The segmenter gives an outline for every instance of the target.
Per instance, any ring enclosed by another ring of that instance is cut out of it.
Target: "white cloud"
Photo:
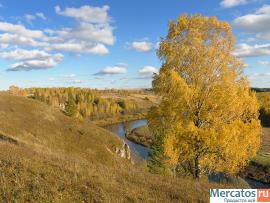
[[[43,42],[37,41],[34,39],[30,37],[26,37],[22,35],[15,34],[3,33],[5,34],[0,34],[0,43],[16,45],[25,46],[47,46],[50,45],[46,42]]]
[[[66,8],[63,10],[61,10],[60,6],[56,6],[55,8],[55,12],[60,15],[66,16],[68,17],[72,17],[78,20],[78,21],[82,21],[90,23],[108,23],[109,19],[108,13],[107,13],[109,9],[109,6],[105,5],[102,7],[94,7],[86,5],[79,8],[74,8],[70,7]]]
[[[115,41],[115,36],[114,38],[112,30],[113,31],[112,27],[108,24],[101,24],[103,25],[95,24],[91,24],[83,22],[81,22],[77,27],[71,28],[64,28],[61,30],[56,32],[58,35],[64,38],[69,39],[75,39],[93,42],[99,42],[110,45],[113,45]]]
[[[253,45],[249,45],[244,43],[237,45],[235,51],[234,50],[234,55],[238,57],[254,57],[261,56],[270,55],[270,44]]]
[[[158,74],[159,70],[156,68],[152,66],[144,66],[143,68],[139,70],[139,74],[144,75],[148,75],[152,76],[154,74]]]
[[[270,14],[270,5],[266,5],[268,4],[264,5],[255,12],[258,14]]]
[[[265,66],[270,66],[270,61],[258,61],[259,64]]]
[[[40,30],[32,30],[28,29],[23,25],[19,24],[15,24],[4,22],[0,22],[0,31],[10,34],[15,34],[21,37],[29,39],[38,39],[42,41],[59,42],[64,42],[66,47],[66,44],[70,44],[71,42],[75,44],[84,44],[83,47],[91,47],[92,51],[87,50],[86,52],[91,53],[99,53],[97,54],[108,52],[107,48],[105,48],[105,45],[101,46],[101,44],[113,45],[115,41],[115,37],[113,35],[113,29],[108,20],[109,18],[107,11],[109,8],[105,6],[101,7],[92,7],[95,9],[93,11],[88,9],[83,9],[84,15],[89,16],[97,14],[96,18],[100,18],[104,20],[93,20],[93,24],[91,20],[84,21],[82,20],[78,21],[74,27],[67,27],[57,30],[45,29],[44,32]],[[36,17],[28,14],[24,16],[26,16],[28,20],[32,20]],[[40,12],[35,15],[41,18],[46,18],[43,13]],[[67,15],[76,19],[81,18],[75,15]],[[97,13],[102,11],[102,12],[107,14],[98,15]],[[76,10],[76,11],[80,11],[80,8],[72,8]],[[31,46],[37,46],[33,43],[30,43]],[[82,8],[87,8],[90,6],[83,6]],[[68,8],[62,12],[67,10],[69,14],[69,8]],[[101,16],[108,16],[106,17],[99,17]],[[49,36],[44,33],[45,31]],[[87,12],[91,12],[88,15]],[[63,14],[60,9],[61,13]],[[83,50],[80,51],[83,52]]]
[[[31,50],[17,49],[13,51],[0,52],[0,57],[5,59],[14,60],[24,60],[41,59],[45,59],[51,56],[50,55],[50,54],[46,52],[38,50]]]
[[[30,30],[26,28],[23,25],[13,24],[5,22],[0,22],[0,31],[5,32],[11,33],[13,34],[17,34],[25,37],[34,38],[47,38],[43,33],[42,31],[38,30]]]
[[[33,21],[37,19],[37,17],[43,20],[46,20],[46,15],[45,17],[44,13],[40,12],[38,12],[32,15],[33,14],[25,14],[23,17],[23,18],[27,23],[32,24]],[[18,18],[20,18],[19,16]]]
[[[255,73],[248,75],[248,77],[251,83],[252,87],[260,87],[264,88],[266,87],[270,87],[269,78],[270,74],[269,72],[264,72],[266,73]]]
[[[56,34],[56,31],[48,28],[44,29],[44,32],[50,35],[52,35]]]
[[[113,35],[113,29],[110,24],[110,18],[108,14],[109,6],[97,7],[92,7],[87,5],[79,8],[66,8],[63,10],[57,5],[55,8],[56,13],[63,16],[71,17],[77,20],[78,23],[77,26],[70,28],[64,28],[55,32],[60,36],[64,38],[69,40],[74,39],[86,42],[97,43],[102,43],[110,45],[114,44],[115,38]]]
[[[151,50],[152,48],[152,43],[145,41],[134,41],[133,43],[132,41],[131,48],[132,48],[140,52],[146,52]]]
[[[32,15],[28,14],[27,13],[24,17],[25,19],[28,23],[32,23],[32,21],[36,19],[36,17]]]
[[[253,37],[248,37],[250,38],[240,39],[241,42],[245,42],[250,43],[251,42],[255,42],[257,39]]]
[[[30,60],[16,63],[12,64],[10,68],[6,70],[11,71],[25,71],[36,70],[52,68],[56,66],[60,61],[56,60],[53,58],[47,58],[49,59],[41,60]]]
[[[74,18],[77,22],[77,25],[74,27],[66,27],[60,30],[53,31],[51,30],[47,30],[50,34],[59,36],[64,39],[65,43],[57,44],[53,45],[52,48],[60,50],[68,51],[78,53],[86,53],[102,55],[110,52],[105,45],[113,45],[115,42],[115,38],[113,34],[113,29],[110,23],[110,18],[108,14],[109,7],[105,5],[106,6],[100,7],[83,6],[79,8],[66,8],[63,10],[58,6],[54,7],[57,14]]]
[[[19,71],[24,70],[28,71],[29,70],[46,69],[51,68],[55,66],[60,62],[62,61],[64,56],[61,54],[54,54],[52,55],[46,52],[38,50],[31,50],[15,49],[17,50],[6,52],[0,52],[0,58],[17,61],[19,61],[13,64],[12,64],[8,71]]]
[[[60,77],[67,78],[75,78],[77,76],[74,74],[66,74],[68,75],[63,75]]]
[[[9,44],[4,43],[0,43],[0,49],[7,49],[9,46]]]
[[[254,73],[254,76],[270,76],[270,73],[266,73],[268,72],[264,73]]]
[[[79,43],[73,42],[66,42],[64,43],[54,44],[49,47],[48,46],[48,50],[56,50],[68,52],[79,53],[87,53],[99,55],[103,55],[109,53],[109,50],[102,44],[90,45],[92,44],[86,44],[83,42],[77,42]]]
[[[249,66],[249,64],[245,63],[243,63],[243,67],[246,68],[250,67]]]
[[[46,20],[47,19],[45,15],[43,15],[45,14],[41,12],[37,12],[36,15],[38,17],[43,20]]]
[[[237,6],[246,4],[247,2],[248,4],[247,0],[225,0],[221,1],[220,5],[223,7],[228,8]]]
[[[28,29],[22,24],[15,24],[0,21],[0,57],[7,60],[11,60],[15,61],[8,70],[12,71],[42,69],[50,68],[55,66],[65,57],[59,53],[55,54],[56,51],[61,53],[65,52],[79,54],[89,54],[102,55],[110,53],[106,45],[113,45],[115,42],[115,38],[113,34],[113,29],[108,11],[110,7],[106,6],[101,7],[83,6],[79,8],[66,8],[62,10],[58,5],[55,8],[56,13],[63,16],[73,18],[75,21],[75,25],[70,27],[65,27],[58,30],[47,29],[41,30]],[[46,21],[46,17],[43,12],[38,12],[33,15],[27,14],[23,17],[29,23],[38,18]],[[108,66],[105,72],[114,71],[115,66],[111,71]]]
[[[63,42],[65,43],[53,44],[46,49],[51,50],[59,50],[69,52],[78,52],[83,51],[82,48],[83,46],[81,44],[75,43],[69,43]]]
[[[73,79],[65,81],[70,84],[81,84],[83,81],[79,79]]]
[[[102,80],[104,78],[100,76],[95,76],[94,79],[98,80]]]
[[[72,74],[61,75],[54,77],[49,77],[48,80],[51,81],[56,81],[61,83],[65,82],[63,83],[72,84],[79,84],[84,82],[80,79],[76,78],[76,75],[72,73]]]
[[[270,17],[270,15],[266,14],[249,14],[236,18],[233,22],[234,26],[247,32],[251,32],[250,33],[258,31],[258,32],[262,32],[267,31],[270,29],[267,25],[266,23],[269,23]]]
[[[102,44],[98,44],[88,49],[88,52],[91,53],[101,55],[109,53],[108,49]]]
[[[233,25],[237,28],[244,31],[245,32],[255,34],[257,38],[261,39],[265,39],[269,40],[270,38],[270,5],[265,5],[260,8],[254,13],[253,14],[249,14],[242,16],[239,17],[233,20]]]
[[[112,75],[123,74],[127,72],[127,65],[125,64],[117,64],[119,65],[105,67],[104,69],[94,75]]]

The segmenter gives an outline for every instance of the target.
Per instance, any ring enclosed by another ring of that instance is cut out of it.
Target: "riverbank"
[[[146,147],[150,148],[150,147],[152,144],[152,134],[149,129],[147,125],[145,125],[132,129],[131,131],[126,134],[127,139],[131,141]]]

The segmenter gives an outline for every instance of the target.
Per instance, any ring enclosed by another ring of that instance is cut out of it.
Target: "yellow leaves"
[[[254,120],[249,123],[245,123],[241,120],[237,120],[232,123],[228,125],[220,126],[219,139],[219,143],[222,147],[221,146],[222,151],[221,153],[223,157],[226,161],[225,163],[231,167],[224,167],[224,162],[220,162],[218,166],[219,171],[225,171],[229,173],[235,173],[237,172],[246,165],[247,161],[251,158],[256,155],[256,151],[257,151],[260,145],[260,137],[258,136],[261,132],[260,129],[260,125],[258,121]],[[219,157],[215,158],[218,160]]]
[[[162,40],[158,54],[163,61],[163,64],[159,75],[153,80],[153,86],[156,93],[162,97],[159,106],[149,113],[150,117],[150,128],[152,122],[152,128],[163,129],[164,138],[164,147],[166,155],[170,158],[170,164],[188,161],[193,164],[195,157],[199,157],[199,165],[213,171],[225,171],[230,173],[234,173],[241,169],[251,157],[255,155],[259,147],[261,130],[260,123],[258,119],[258,104],[255,95],[249,89],[248,82],[243,74],[243,66],[240,60],[233,56],[231,52],[234,42],[234,38],[229,24],[221,21],[214,17],[204,17],[200,15],[189,16],[184,15],[179,17],[177,22],[171,22],[169,32],[167,38]]]
[[[178,141],[177,138],[173,135],[167,135],[164,141],[164,150],[165,156],[169,157],[168,161],[170,165],[174,166],[175,165],[178,163],[179,159],[179,154],[180,154],[179,150],[180,150],[177,146]]]

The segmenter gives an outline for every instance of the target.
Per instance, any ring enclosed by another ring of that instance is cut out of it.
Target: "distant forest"
[[[93,120],[116,116],[117,115],[123,115],[141,113],[145,112],[146,110],[152,103],[150,102],[148,97],[138,98],[130,96],[132,92],[132,94],[136,94],[141,95],[142,93],[146,94],[152,91],[146,90],[113,90],[115,89],[107,90],[101,90],[86,88],[30,88],[22,89],[15,86],[10,86],[9,92],[14,95],[28,97],[39,101],[44,102],[51,106],[58,108],[69,116],[74,117],[85,118],[89,118]]]
[[[270,88],[251,88],[253,91],[258,92],[270,92]]]

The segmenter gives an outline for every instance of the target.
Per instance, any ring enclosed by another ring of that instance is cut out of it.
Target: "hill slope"
[[[121,147],[122,141],[116,136],[90,123],[84,123],[67,117],[57,110],[39,102],[29,99],[0,93],[0,186],[0,199],[4,202],[98,202],[194,202],[202,201],[208,203],[208,192],[210,187],[221,187],[216,185],[211,185],[205,182],[196,182],[192,180],[157,176],[149,174],[141,168],[132,165],[129,161],[119,157],[115,152],[115,147]]]

